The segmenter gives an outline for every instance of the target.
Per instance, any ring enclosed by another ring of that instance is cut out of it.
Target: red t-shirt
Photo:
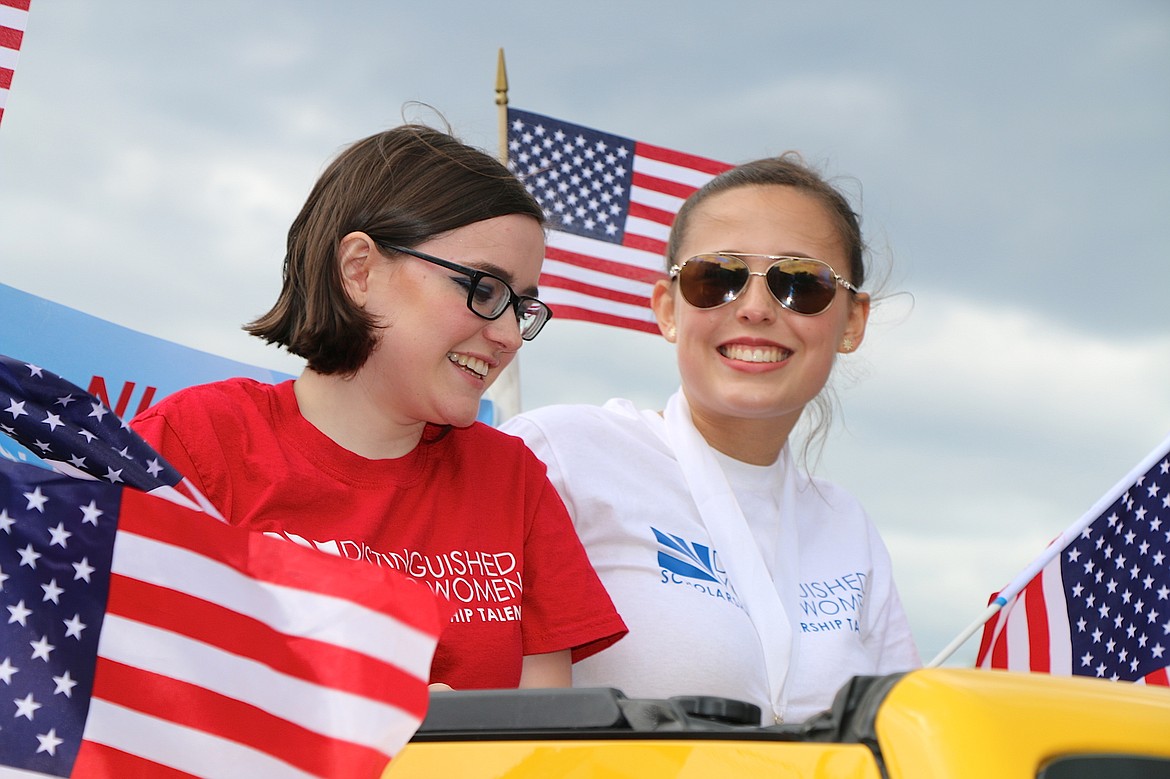
[[[519,682],[522,656],[572,649],[574,661],[600,651],[627,631],[588,560],[559,497],[545,476],[545,467],[520,440],[478,423],[432,440],[438,428],[429,427],[422,443],[401,459],[368,460],[337,445],[300,415],[291,381],[272,386],[248,379],[235,379],[178,391],[134,419],[131,426],[207,496],[231,524],[270,533],[368,564],[390,566],[424,582],[452,603],[455,615],[440,637],[430,679],[459,689],[515,687]]]

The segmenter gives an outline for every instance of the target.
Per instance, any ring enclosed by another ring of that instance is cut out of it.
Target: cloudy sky
[[[842,409],[819,471],[853,490],[869,508],[889,544],[921,653],[930,659],[980,613],[989,593],[1003,585],[1170,433],[1170,253],[1166,241],[1170,195],[1170,6],[1162,0],[991,0],[975,3],[764,0],[662,4],[641,0],[395,3],[391,2],[32,0],[28,28],[0,133],[0,282],[145,332],[236,359],[295,373],[299,364],[238,330],[276,298],[286,229],[324,164],[348,142],[422,114],[411,102],[429,103],[470,143],[496,151],[496,51],[506,49],[512,106],[732,163],[795,149],[842,183],[856,199],[887,300],[878,307],[863,349],[844,360],[835,382]],[[676,385],[672,348],[653,336],[555,319],[520,355],[523,406],[626,396],[659,408]],[[976,648],[972,640],[951,661],[970,664]]]

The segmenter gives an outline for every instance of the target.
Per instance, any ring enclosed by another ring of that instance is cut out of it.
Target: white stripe
[[[393,732],[389,741],[406,743],[417,724],[415,717],[400,708],[351,693],[318,685],[279,672],[264,664],[171,632],[107,613],[99,642],[98,656],[129,666],[185,682],[252,705],[318,733],[380,749],[384,748],[387,732]]]
[[[660,273],[664,273],[664,262],[661,256],[654,253],[566,233],[551,231],[547,238],[548,246],[583,255],[622,263]]]
[[[216,518],[226,522],[226,519],[222,516],[218,510],[194,484],[187,477],[182,477],[180,484],[187,490],[187,494],[196,501],[202,511]]]
[[[193,775],[221,779],[250,779],[258,776],[267,779],[312,779],[313,775],[250,747],[200,731],[125,708],[95,697],[91,702],[83,738]]]
[[[675,214],[685,201],[683,198],[663,193],[637,186],[632,186],[631,191],[631,201],[637,203],[670,212]]]
[[[557,305],[572,306],[591,311],[642,321],[654,323],[656,320],[651,309],[647,307],[626,304],[562,289],[549,287],[542,295],[542,299],[554,310],[555,317]]]
[[[7,27],[19,30],[23,32],[27,28],[28,11],[0,4],[0,26]]]
[[[657,222],[634,216],[628,216],[626,223],[625,231],[627,235],[633,234],[654,239],[666,243],[669,237],[670,228]],[[643,253],[655,257],[659,264],[661,268],[661,255],[655,252],[645,252]]]
[[[711,174],[674,164],[649,159],[642,156],[635,156],[634,168],[636,172],[698,188],[714,177]]]
[[[976,667],[987,669],[993,668],[993,648],[1001,635],[1006,629],[1008,614],[1007,610],[1011,604],[1005,604],[992,618],[994,621],[995,626],[992,631],[992,636],[988,646],[988,651],[981,664]]]
[[[111,570],[124,576],[178,590],[253,618],[283,633],[328,642],[364,653],[394,665],[421,679],[428,679],[435,641],[433,637],[380,612],[341,598],[255,580],[226,565],[184,549],[126,532],[118,532]]]
[[[1050,654],[1050,673],[1056,675],[1072,675],[1075,660],[1072,656],[1072,648],[1068,609],[1063,582],[1059,555],[1041,572],[1044,604],[1047,614]]]
[[[8,48],[0,45],[0,68],[4,68],[10,70],[15,70],[19,55],[19,50]]]
[[[196,502],[186,495],[174,487],[169,485],[163,485],[147,491],[146,493],[195,511],[202,511],[200,504]]]
[[[652,284],[566,263],[551,259],[546,259],[542,268],[542,272],[586,283],[594,286],[649,298],[654,285]]]

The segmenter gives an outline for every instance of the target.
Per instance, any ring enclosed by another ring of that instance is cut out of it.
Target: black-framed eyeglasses
[[[678,278],[681,295],[691,305],[701,309],[713,309],[730,303],[741,295],[754,275],[762,277],[775,300],[786,309],[805,316],[815,316],[827,310],[835,298],[838,284],[853,293],[859,292],[856,286],[836,273],[828,263],[813,258],[731,252],[713,252],[694,256],[670,269],[671,278]],[[744,258],[757,257],[773,261],[764,272],[751,271]]]
[[[412,249],[395,245],[382,244],[385,249],[408,255],[468,276],[466,306],[472,312],[485,320],[496,320],[510,307],[515,311],[522,339],[532,341],[552,316],[552,310],[537,298],[517,294],[505,280],[493,274],[466,266]]]

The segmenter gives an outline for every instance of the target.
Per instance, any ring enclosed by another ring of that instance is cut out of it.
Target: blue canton
[[[630,203],[635,145],[633,140],[515,109],[508,109],[508,165],[543,207],[550,227],[559,231],[619,244],[623,239]]]
[[[4,464],[0,478],[0,764],[52,775],[68,776],[78,752],[92,692],[98,644],[109,587],[109,573],[121,491],[106,484],[82,481],[29,465]]]

